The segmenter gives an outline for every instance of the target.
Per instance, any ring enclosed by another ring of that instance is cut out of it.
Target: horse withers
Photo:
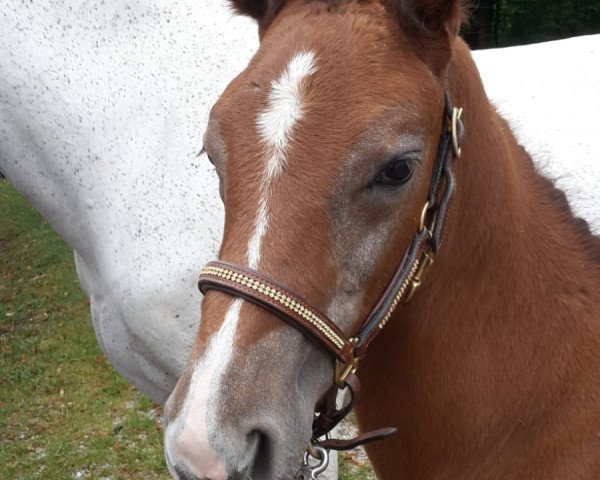
[[[342,337],[356,334],[380,299],[424,226],[433,226],[436,244],[427,250],[434,261],[421,281],[409,304],[402,295],[368,350],[356,350],[364,394],[356,409],[361,432],[389,425],[398,427],[399,433],[366,448],[381,479],[414,478],[597,478],[600,473],[600,356],[600,242],[571,212],[563,196],[541,175],[487,99],[469,49],[457,35],[464,14],[460,1],[235,1],[234,7],[258,20],[262,45],[246,70],[231,83],[213,109],[204,144],[219,174],[227,219],[219,259],[233,266],[228,279],[256,282],[278,298],[294,299],[297,291],[312,309],[333,320]],[[314,410],[333,383],[335,363],[324,342],[280,320],[268,303],[230,289],[208,289],[202,305],[202,323],[192,355],[166,407],[165,447],[169,467],[174,478],[251,479],[293,478],[313,434]],[[448,103],[463,108],[464,137],[459,148],[459,121],[454,119],[454,147],[446,176],[436,174],[450,122]],[[455,189],[451,204],[443,200]]]

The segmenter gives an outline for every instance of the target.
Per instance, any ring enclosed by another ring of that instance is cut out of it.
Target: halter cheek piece
[[[200,273],[199,286],[202,293],[212,290],[217,290],[242,298],[267,310],[301,331],[309,338],[316,341],[335,358],[335,381],[316,406],[313,427],[313,438],[308,452],[324,461],[328,449],[347,450],[368,442],[384,438],[396,432],[396,428],[386,428],[367,433],[350,440],[333,439],[317,440],[329,433],[350,411],[358,399],[360,385],[356,372],[359,360],[364,356],[369,345],[384,327],[401,301],[408,302],[421,284],[422,275],[432,262],[441,245],[444,223],[449,203],[455,188],[455,180],[452,171],[452,160],[461,156],[460,141],[464,132],[461,120],[462,109],[452,108],[446,93],[443,117],[443,125],[429,188],[428,197],[423,207],[417,232],[387,287],[357,333],[350,338],[328,317],[313,307],[299,295],[272,279],[258,272],[245,267],[220,261],[210,262]],[[339,410],[336,405],[337,393],[348,388],[351,400]],[[313,449],[319,445],[318,452]]]

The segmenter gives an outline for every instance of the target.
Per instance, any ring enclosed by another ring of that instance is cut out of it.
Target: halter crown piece
[[[461,120],[462,108],[451,108],[449,97],[446,93],[443,115],[443,125],[429,187],[428,196],[424,204],[416,234],[384,292],[355,335],[349,338],[332,320],[312,306],[299,295],[276,281],[254,270],[238,265],[217,261],[211,262],[202,270],[199,280],[199,289],[203,294],[210,290],[218,290],[246,300],[267,310],[298,329],[310,339],[314,340],[335,358],[335,376],[333,385],[323,396],[316,406],[312,439],[307,452],[320,462],[316,467],[311,467],[307,456],[296,478],[300,480],[314,478],[328,459],[328,450],[347,450],[372,441],[385,438],[395,433],[396,428],[386,428],[366,433],[349,440],[327,438],[329,433],[351,410],[358,400],[360,384],[356,373],[359,361],[364,356],[369,345],[385,326],[401,301],[407,303],[421,284],[423,274],[433,262],[433,258],[441,246],[444,222],[450,200],[455,190],[455,180],[452,170],[452,160],[461,157],[460,141],[463,135],[463,126]],[[350,400],[338,410],[336,403],[337,393],[347,389]]]

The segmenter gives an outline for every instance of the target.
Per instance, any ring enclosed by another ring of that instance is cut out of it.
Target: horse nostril
[[[271,470],[271,460],[272,456],[271,447],[271,442],[268,435],[264,432],[259,430],[254,430],[247,435],[247,443],[246,458],[250,461],[245,465],[248,465],[253,473],[253,476],[260,478],[265,478]]]
[[[246,435],[246,444],[247,446],[246,451],[248,452],[255,451],[262,440],[262,438],[265,435],[259,430],[253,430]]]

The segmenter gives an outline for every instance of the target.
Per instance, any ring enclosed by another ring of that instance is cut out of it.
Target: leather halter
[[[363,357],[372,340],[380,333],[401,301],[408,302],[421,283],[422,275],[433,261],[433,255],[437,253],[443,240],[443,228],[449,202],[455,189],[455,181],[452,169],[452,160],[461,156],[460,141],[464,132],[461,120],[462,109],[452,108],[446,93],[443,117],[443,125],[429,188],[428,197],[423,207],[417,232],[387,287],[357,333],[350,338],[327,316],[312,306],[298,294],[272,279],[252,269],[221,261],[210,262],[200,273],[199,288],[203,294],[212,289],[217,290],[242,298],[267,310],[301,331],[310,339],[314,340],[334,356],[336,363],[334,384],[323,396],[316,407],[312,442],[328,449],[346,450],[371,441],[387,437],[396,432],[394,427],[367,433],[351,440],[317,439],[329,433],[350,411],[358,399],[360,385],[356,373],[359,359]],[[339,410],[336,405],[337,392],[348,388],[351,400]]]

